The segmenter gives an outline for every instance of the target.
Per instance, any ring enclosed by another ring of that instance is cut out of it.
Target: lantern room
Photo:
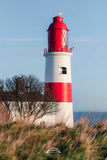
[[[53,18],[53,23],[51,23],[47,31],[48,31],[48,52],[68,52],[68,31],[69,31],[65,23],[63,23],[63,17],[57,16]]]

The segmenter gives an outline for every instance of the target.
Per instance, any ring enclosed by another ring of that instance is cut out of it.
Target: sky
[[[58,15],[59,11],[63,13],[64,22],[68,26],[69,30],[69,48],[74,47],[73,54],[71,59],[72,75],[73,99],[73,103],[74,111],[107,112],[107,0],[47,0],[0,0],[0,79],[10,78],[15,75],[23,74],[27,75],[31,74],[36,76],[42,81],[44,81],[45,69],[45,59],[43,55],[44,48],[48,47],[47,35],[47,31],[48,27],[52,22],[52,18]]]

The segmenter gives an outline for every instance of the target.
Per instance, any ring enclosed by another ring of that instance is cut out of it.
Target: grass
[[[105,119],[105,121],[97,123],[97,124],[89,126],[90,125],[83,123],[85,122],[80,123],[74,127],[72,128],[67,128],[64,124],[60,124],[53,127],[47,127],[43,125],[39,126],[32,125],[28,125],[23,122],[19,121],[20,122],[14,122],[0,126],[0,160],[105,160],[107,157],[107,122]],[[47,154],[46,152],[50,147],[55,147],[59,149],[61,152],[61,154]]]

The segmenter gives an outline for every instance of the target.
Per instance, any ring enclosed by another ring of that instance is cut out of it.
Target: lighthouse
[[[71,59],[72,53],[71,49],[69,53],[68,48],[68,31],[69,31],[67,26],[63,21],[63,17],[59,16],[57,16],[53,18],[53,22],[50,25],[47,31],[48,31],[48,48],[49,49],[45,50],[44,55],[46,59],[45,74],[45,84],[46,88],[50,89],[50,90],[53,94],[54,97],[57,101],[58,105],[58,109],[59,111],[55,113],[54,118],[52,117],[49,121],[54,124],[60,123],[64,123],[66,126],[71,127],[73,126],[73,111],[72,94],[72,90],[71,71]]]

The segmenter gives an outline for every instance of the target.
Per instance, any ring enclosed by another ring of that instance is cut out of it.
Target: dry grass
[[[0,106],[0,156],[0,160],[36,160],[34,159],[41,160],[47,160],[52,159],[50,160],[59,159],[57,156],[58,155],[54,155],[46,154],[46,152],[49,148],[54,147],[58,148],[61,151],[60,160],[101,160],[99,159],[106,160],[107,158],[107,120],[98,123],[94,125],[88,125],[88,121],[87,120],[82,118],[74,127],[75,128],[68,128],[63,124],[59,124],[51,127],[47,127],[43,124],[37,126],[29,124],[30,123],[27,124],[23,121],[19,121],[10,123],[11,121],[8,113],[3,106]]]
[[[0,125],[2,125],[2,126],[6,124],[10,124],[8,123],[12,122],[10,116],[9,112],[8,114],[8,109],[4,106],[0,104]]]

